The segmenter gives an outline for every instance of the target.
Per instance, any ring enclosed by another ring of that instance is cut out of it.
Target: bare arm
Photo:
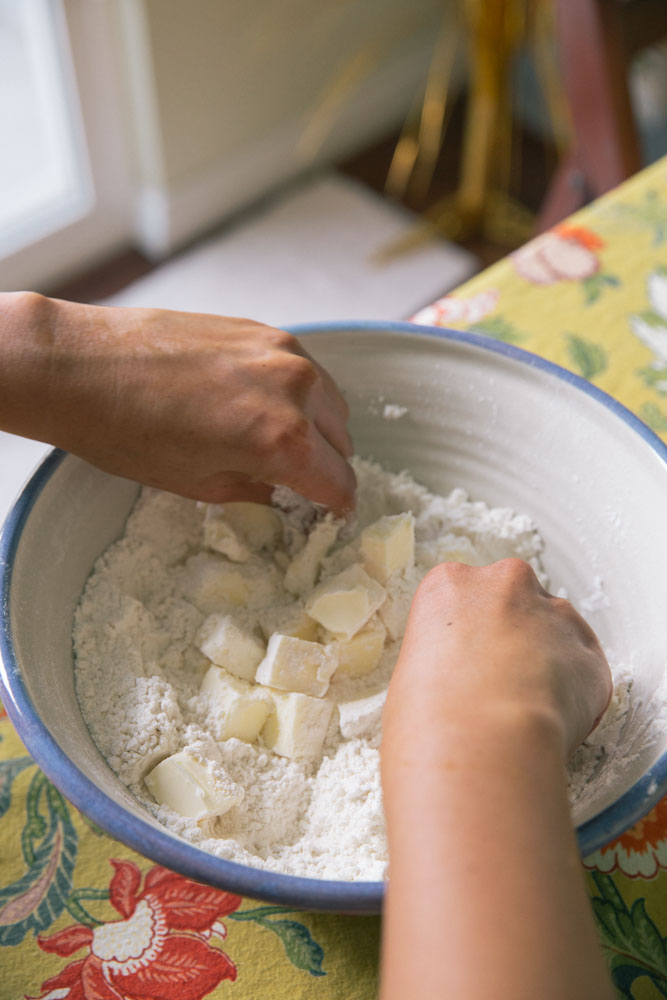
[[[478,1000],[612,1000],[613,993],[607,977],[585,888],[566,793],[565,760],[602,715],[611,694],[610,670],[592,632],[567,603],[546,595],[525,562],[508,560],[480,569],[447,563],[427,576],[415,600],[385,709],[382,763],[390,858],[389,886],[383,933],[382,1000],[430,1000],[447,997]]]
[[[288,333],[247,320],[158,310],[114,308],[74,304],[27,293],[0,293],[0,428],[66,448],[109,472],[211,503],[242,499],[267,501],[271,485],[284,484],[340,513],[354,506],[355,479],[347,460],[352,450],[346,427],[349,409],[332,379]]]

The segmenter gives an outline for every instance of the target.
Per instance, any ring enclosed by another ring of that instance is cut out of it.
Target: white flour
[[[98,559],[75,616],[76,687],[82,711],[96,744],[118,776],[166,827],[207,851],[233,861],[290,874],[344,880],[378,880],[384,877],[387,857],[379,773],[379,749],[382,694],[358,710],[334,712],[321,758],[310,764],[281,757],[257,744],[216,739],[217,716],[199,689],[209,663],[194,643],[205,617],[213,611],[230,611],[249,627],[295,599],[281,586],[285,562],[302,546],[315,513],[311,505],[295,502],[283,516],[285,541],[282,554],[256,554],[241,568],[249,588],[245,607],[225,606],[201,584],[207,566],[222,557],[204,551],[204,506],[175,496],[145,489],[129,518],[124,537]],[[323,562],[322,577],[331,576],[358,560],[358,532],[382,516],[411,510],[415,517],[415,568],[388,585],[389,594],[381,613],[389,638],[378,667],[366,677],[334,677],[326,696],[339,703],[385,691],[397,655],[408,608],[419,580],[433,565],[449,557],[480,565],[513,555],[528,560],[544,584],[548,583],[539,559],[543,543],[529,517],[469,500],[460,488],[445,498],[434,496],[404,473],[392,476],[373,463],[355,459],[359,490],[357,523]],[[218,781],[240,785],[246,792],[241,802],[219,818],[198,823],[154,802],[142,779],[160,759],[187,747]],[[576,803],[613,749],[630,706],[631,675],[619,675],[614,704],[592,742],[579,750],[571,778],[571,799]],[[599,579],[591,585],[597,599],[602,592]]]

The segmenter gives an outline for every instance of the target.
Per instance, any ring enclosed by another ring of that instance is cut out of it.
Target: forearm
[[[382,1000],[460,997],[469,1000],[516,1000],[540,996],[540,1000],[607,1000],[612,997],[585,889],[567,801],[561,733],[546,718],[512,718],[478,710],[466,721],[464,711],[449,727],[426,723],[402,739],[394,730],[391,747],[382,758],[390,858],[389,886],[384,925]]]
[[[54,326],[56,322],[54,303],[45,297],[29,293],[0,293],[0,428],[23,436],[47,439],[45,434],[49,420],[50,401],[49,378],[53,348]]]

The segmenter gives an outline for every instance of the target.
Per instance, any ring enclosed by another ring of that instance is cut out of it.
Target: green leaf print
[[[607,368],[607,354],[602,346],[571,333],[566,333],[565,338],[567,343],[569,356],[573,366],[580,375],[589,380],[594,378]]]
[[[12,759],[4,761],[0,761],[0,819],[8,811],[11,801],[12,786],[15,779],[24,769],[34,764],[33,760],[27,756],[25,757]]]
[[[644,422],[655,431],[660,434],[667,433],[667,413],[663,412],[658,405],[652,402],[647,402],[641,407],[640,415]]]
[[[486,336],[512,344],[518,343],[526,339],[526,334],[517,330],[515,326],[500,316],[496,315],[481,319],[469,326],[468,331]]]
[[[613,205],[611,211],[612,215],[624,223],[629,223],[638,228],[647,228],[652,232],[654,245],[658,245],[664,242],[667,232],[667,204],[661,201],[657,191],[650,190],[645,193],[643,202]]]
[[[81,904],[81,900],[99,900],[108,901],[110,897],[110,893],[108,889],[81,888],[73,891],[68,897],[66,904],[67,909],[77,922],[92,928],[101,924],[104,922],[92,916]]]
[[[646,386],[653,389],[659,394],[667,396],[667,366],[651,366],[653,365],[636,370],[637,374]]]
[[[323,976],[327,973],[321,968],[324,955],[323,949],[312,937],[307,927],[298,921],[287,919],[270,919],[273,915],[293,912],[279,906],[263,906],[248,910],[244,910],[229,914],[228,919],[239,921],[251,921],[276,934],[283,944],[287,957],[294,966],[315,976]]]
[[[326,975],[325,971],[321,968],[324,952],[322,948],[312,937],[305,925],[293,920],[263,920],[262,925],[277,934],[283,944],[287,956],[294,966],[315,976],[322,976]]]
[[[26,800],[27,815],[21,841],[24,862],[27,870],[18,880],[0,889],[0,946],[16,945],[30,932],[36,934],[44,931],[56,920],[67,906],[78,847],[78,837],[71,820],[66,802],[41,771],[37,771],[30,783]]]
[[[598,300],[603,290],[607,287],[618,287],[620,284],[620,279],[613,275],[599,272],[589,277],[582,279],[581,283],[584,293],[584,301],[586,305],[591,305]]]
[[[613,880],[609,875],[593,872],[591,876],[600,895],[593,898],[592,903],[613,982],[622,997],[633,1000],[632,986],[637,978],[647,977],[663,996],[667,996],[667,940],[663,938],[653,920],[647,915],[644,899],[636,900],[629,910]]]

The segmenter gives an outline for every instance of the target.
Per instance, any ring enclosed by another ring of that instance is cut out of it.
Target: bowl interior
[[[351,428],[357,451],[395,471],[406,468],[429,487],[442,493],[463,485],[473,497],[531,514],[546,541],[544,560],[553,587],[564,586],[575,603],[591,593],[595,576],[602,579],[607,603],[586,616],[616,661],[635,665],[637,691],[648,706],[663,681],[667,659],[667,631],[664,627],[667,587],[663,556],[667,549],[667,465],[652,443],[593,395],[538,364],[464,340],[399,329],[366,328],[315,330],[304,339],[308,351],[329,369],[344,390],[351,408]],[[73,611],[95,559],[121,532],[138,490],[134,484],[106,475],[71,455],[59,461],[48,458],[4,529],[13,561],[5,603],[17,668],[34,710],[64,754],[100,789],[149,828],[159,827],[109,769],[94,745],[81,716],[74,690],[71,633]],[[656,727],[654,740],[629,757],[613,779],[595,790],[574,818],[580,824],[621,797],[667,751],[667,727]],[[41,738],[24,711],[19,729],[27,745]],[[389,403],[406,409],[397,420],[385,409]],[[11,690],[13,682],[5,664],[3,682]]]

